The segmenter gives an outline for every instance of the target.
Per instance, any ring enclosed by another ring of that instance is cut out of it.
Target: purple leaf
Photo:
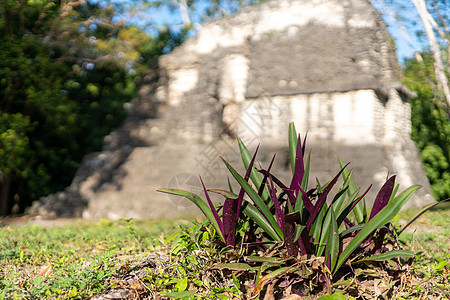
[[[270,184],[271,198],[273,203],[274,203],[276,219],[277,219],[277,224],[281,227],[279,228],[283,228],[284,220],[284,215],[277,197],[274,186],[272,178],[271,174],[270,176],[269,174]]]
[[[300,219],[300,213],[297,211],[292,213],[285,216],[284,217],[284,221],[282,229],[283,229],[284,241],[284,243],[288,253],[288,256],[293,257],[297,256],[298,252],[298,244],[294,242],[295,237],[296,227],[295,223],[300,224],[301,220]]]
[[[300,135],[299,133],[298,137],[296,155],[294,171],[294,175],[291,182],[290,189],[290,190],[294,192],[294,196],[297,196],[302,182],[305,170],[304,169],[303,154],[303,150]],[[291,200],[292,205],[296,205],[295,204],[296,197],[294,201]]]
[[[291,204],[293,200],[295,203],[295,199],[296,199],[292,191],[285,185],[275,176],[270,173],[269,171],[265,170],[259,170],[259,172],[260,172],[266,176],[271,176],[274,183],[278,185],[288,196],[291,202]]]
[[[300,253],[303,255],[308,254],[312,254],[311,240],[310,239],[306,230],[306,226],[302,231],[299,239],[298,242],[300,249]]]
[[[374,249],[375,253],[380,253],[384,242],[385,240],[385,236],[388,231],[386,228],[380,228],[377,235],[374,239],[374,246],[373,251]]]
[[[238,202],[237,199],[233,199],[227,198],[224,203],[223,210],[223,219],[224,237],[226,244],[229,245],[234,246],[235,242],[236,230],[237,221],[236,223],[237,206]]]
[[[301,293],[297,290],[293,288],[291,290],[293,293],[298,295],[302,297],[306,297],[307,296]]]
[[[331,190],[337,181],[342,172],[343,172],[348,164],[348,162],[332,180],[326,187],[320,195],[314,207],[314,209],[307,221],[306,228],[307,231],[309,231],[319,212],[322,206],[325,201],[328,194]]]
[[[350,205],[347,206],[339,216],[337,222],[338,225],[342,224],[342,223],[347,217],[347,216],[353,209],[364,197],[368,192],[371,188],[372,186],[371,184],[368,189],[356,200]]]
[[[311,201],[308,195],[304,190],[300,188],[300,191],[302,194],[303,205],[305,206],[310,214],[313,212],[314,208],[314,206]]]
[[[354,223],[350,221],[346,216],[344,219],[344,223],[347,230],[348,229],[354,226]]]
[[[303,278],[299,277],[292,277],[282,281],[278,286],[281,287],[287,287],[289,286],[297,283],[303,281]]]
[[[369,219],[370,220],[380,211],[387,205],[391,196],[393,189],[394,189],[395,181],[396,176],[395,175],[391,177],[386,181],[386,182],[381,188],[376,197]]]
[[[276,156],[276,154],[275,153],[271,161],[267,170],[268,173],[264,174],[264,176],[262,182],[258,191],[258,195],[262,196],[263,190],[267,181],[268,176],[270,173],[271,168],[273,164],[274,160]]]
[[[267,248],[264,244],[274,243],[274,241],[261,241],[256,237],[256,233],[257,227],[252,219],[251,220],[250,218],[249,223],[244,240],[244,242],[248,244],[248,247],[257,247],[262,248],[264,252],[265,250],[266,252]]]
[[[224,229],[223,224],[212,202],[210,198],[201,176],[200,177],[200,178],[208,203],[216,221],[222,233],[222,236],[226,236],[224,234]]]

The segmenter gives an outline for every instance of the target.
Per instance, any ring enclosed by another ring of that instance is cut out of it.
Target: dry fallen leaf
[[[277,281],[273,281],[272,283],[267,286],[266,292],[264,298],[264,300],[275,300],[274,293],[274,289],[276,282]]]
[[[52,268],[52,266],[50,265],[45,266],[41,267],[41,269],[38,275],[43,278],[44,278],[44,279],[48,277],[51,272]]]

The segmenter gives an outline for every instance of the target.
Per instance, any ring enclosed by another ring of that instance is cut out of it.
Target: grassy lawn
[[[173,233],[176,224],[189,223],[185,220],[115,221],[101,220],[95,223],[91,222],[75,221],[71,224],[50,227],[37,225],[7,226],[0,229],[0,299],[47,299],[88,298],[104,289],[106,280],[118,272],[120,268],[130,260],[134,260],[160,248],[165,234]]]
[[[27,224],[22,226],[12,225],[0,227],[0,299],[108,299],[94,296],[108,289],[116,289],[122,299],[163,299],[167,298],[204,299],[231,298],[246,299],[246,295],[241,292],[239,286],[243,283],[236,282],[234,275],[230,278],[218,278],[217,272],[204,272],[213,262],[212,249],[192,250],[198,240],[194,232],[187,231],[175,238],[171,235],[180,230],[179,225],[190,227],[192,218],[173,220],[164,219],[140,221],[113,221],[100,220],[96,222],[76,221],[60,226],[46,226]],[[414,288],[400,295],[398,299],[449,299],[450,253],[450,206],[443,206],[428,212],[416,222],[415,230],[409,230],[400,237],[406,244],[417,252],[416,261],[412,270],[407,279]],[[416,211],[403,211],[400,216],[399,224],[413,216]],[[179,236],[192,236],[191,242]],[[432,298],[439,294],[439,298]]]

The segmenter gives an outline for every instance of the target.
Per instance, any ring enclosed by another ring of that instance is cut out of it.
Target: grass
[[[10,226],[0,228],[0,299],[50,299],[87,298],[102,291],[105,287],[105,281],[113,276],[127,260],[136,258],[161,246],[160,239],[162,235],[170,233],[175,230],[174,225],[188,221],[179,220],[121,221],[112,222],[105,220],[101,220],[96,223],[89,223],[78,221],[68,225],[52,227],[46,227],[35,225],[27,225],[18,227]]]
[[[405,293],[404,298],[409,299],[416,297],[426,298],[431,293],[442,294],[442,299],[450,299],[450,203],[447,202],[426,213],[414,223],[414,230],[402,234],[401,240],[411,247],[412,250],[416,251],[416,258],[413,267],[413,273],[411,277],[411,281],[417,284],[415,290]],[[401,212],[400,217],[403,219],[409,219],[417,212],[413,210],[408,210]]]
[[[241,282],[230,272],[220,272],[211,268],[217,257],[212,244],[207,244],[208,232],[200,230],[201,226],[191,227],[191,218],[173,220],[161,219],[157,220],[137,221],[129,220],[88,222],[78,221],[64,226],[45,227],[36,225],[14,226],[7,226],[0,228],[0,299],[87,299],[107,290],[132,290],[135,296],[158,297],[176,299],[212,299],[245,298],[243,286],[247,282]],[[399,292],[396,299],[416,299],[438,295],[443,299],[449,299],[450,280],[450,206],[443,206],[426,213],[417,222],[417,232],[405,232],[400,239],[417,252],[417,257],[411,273],[405,278],[413,287]],[[400,212],[400,220],[409,220],[417,211],[408,210]],[[185,227],[181,234],[172,235],[180,230],[178,224]],[[137,285],[130,287],[134,279]]]

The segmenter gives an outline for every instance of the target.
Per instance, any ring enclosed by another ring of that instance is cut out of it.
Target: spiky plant
[[[324,288],[330,293],[333,283],[352,277],[352,267],[373,262],[388,262],[401,270],[398,263],[405,262],[415,254],[411,251],[401,249],[396,237],[419,216],[433,206],[427,207],[402,229],[395,228],[391,222],[402,207],[419,186],[412,186],[397,195],[398,186],[395,182],[395,176],[390,177],[382,187],[374,200],[372,209],[368,212],[364,199],[371,186],[361,194],[354,184],[351,171],[340,161],[341,170],[328,182],[322,186],[319,182],[315,188],[309,189],[310,153],[305,160],[306,136],[303,143],[292,122],[289,127],[289,141],[290,157],[293,175],[289,183],[285,184],[275,176],[271,170],[275,156],[267,169],[256,169],[255,163],[258,147],[252,156],[242,141],[238,139],[241,156],[246,172],[242,177],[227,161],[223,160],[230,173],[240,186],[239,193],[234,193],[230,183],[229,190],[207,189],[200,177],[206,201],[194,193],[172,189],[159,189],[159,191],[188,198],[203,212],[215,230],[220,240],[215,242],[222,248],[234,253],[232,262],[218,263],[215,268],[242,271],[256,272],[255,285],[252,292],[255,297],[267,283],[278,282],[279,287],[289,287],[298,294],[305,294],[305,288],[313,285]],[[222,206],[215,207],[210,197],[211,192],[223,195],[225,200]],[[331,192],[341,176],[344,183],[332,197]],[[245,251],[242,256],[236,252],[243,247]]]

